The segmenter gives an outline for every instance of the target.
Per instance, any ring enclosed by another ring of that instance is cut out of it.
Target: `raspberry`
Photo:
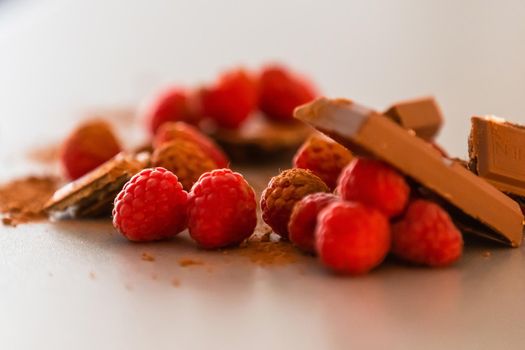
[[[121,151],[121,147],[109,124],[101,120],[91,120],[80,125],[68,136],[61,148],[61,162],[66,175],[69,179],[74,180],[84,175],[110,159]]]
[[[322,263],[329,268],[339,273],[350,274],[363,274],[378,266],[384,259],[388,252],[390,247],[391,238],[388,220],[380,211],[356,202],[339,202],[331,204],[320,212],[315,234],[316,240],[316,248]]]
[[[393,217],[402,213],[407,203],[409,195],[410,189],[403,176],[386,164],[376,160],[361,158],[356,158],[344,169],[340,177],[338,190],[344,200],[357,201],[369,206],[374,207],[378,209],[389,218]]]
[[[288,224],[292,210],[295,204],[308,194],[319,192],[329,192],[329,189],[321,179],[308,170],[298,168],[286,170],[271,179],[267,187],[262,194],[261,200],[262,218],[273,230],[277,234],[284,238],[288,238]]]
[[[201,102],[202,114],[213,119],[219,126],[227,128],[237,128],[247,119],[251,112],[255,110],[257,106],[257,90],[256,83],[250,75],[241,69],[224,73],[214,85],[210,87],[202,89],[201,94]]]
[[[153,241],[173,237],[186,228],[187,194],[183,189],[176,176],[164,168],[144,169],[132,177],[115,199],[113,213],[113,226],[130,241]]]
[[[210,171],[217,168],[217,166],[211,157],[205,154],[197,144],[183,139],[178,139],[163,144],[153,152],[151,159],[152,166],[165,168],[174,173],[178,178],[185,190],[189,191],[193,185],[203,173]]]
[[[164,143],[178,139],[182,139],[187,140],[196,144],[200,147],[203,152],[213,159],[219,168],[225,168],[229,166],[229,161],[227,157],[218,145],[212,140],[201,132],[196,128],[184,122],[167,122],[159,128],[153,142],[155,148],[159,147]]]
[[[320,211],[330,204],[340,200],[338,196],[328,193],[315,193],[306,196],[294,205],[288,225],[289,238],[293,244],[305,252],[310,253],[315,253],[315,242],[314,235],[317,222],[317,217]]]
[[[186,91],[180,88],[171,88],[159,95],[148,108],[146,112],[146,121],[151,134],[155,135],[155,134],[162,124],[171,121],[181,121],[192,122],[196,117],[195,112],[192,111],[190,97]]]
[[[336,188],[338,178],[341,172],[350,162],[352,158],[350,151],[341,145],[335,142],[319,136],[313,136],[302,145],[295,155],[293,162],[295,167],[299,168],[308,169],[321,178],[328,186],[332,190]]]
[[[242,175],[227,169],[219,169],[203,174],[193,187],[189,198],[188,213],[189,217],[188,226],[191,237],[203,248],[212,249],[236,245],[240,243],[252,235],[257,222],[255,193]]]
[[[316,97],[316,92],[312,85],[303,78],[295,75],[283,67],[277,66],[269,66],[264,68],[259,78],[259,108],[267,116],[272,119],[288,121],[293,119],[293,111],[298,106],[311,101]]]
[[[462,253],[462,249],[463,243],[460,231],[456,228],[447,212],[438,205],[430,201],[418,199],[414,201],[410,204],[404,217],[401,221],[393,225],[393,235],[392,252],[400,258],[413,263],[437,267],[449,265],[459,259]]]

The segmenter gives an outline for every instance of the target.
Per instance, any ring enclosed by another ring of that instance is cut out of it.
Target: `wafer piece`
[[[436,137],[440,130],[443,122],[443,118],[440,110],[434,98],[430,97],[409,100],[397,103],[391,106],[384,114],[403,127],[414,131],[416,135],[426,140],[431,140]]]
[[[49,214],[66,212],[70,216],[78,218],[83,217],[93,217],[111,214],[112,204],[115,197],[129,179],[145,167],[149,161],[149,155],[143,153],[138,155],[134,155],[121,153],[82,177],[68,184],[57,190],[45,206],[44,210]]]
[[[221,129],[217,130],[211,135],[225,150],[232,159],[239,161],[257,162],[268,159],[275,159],[275,157],[286,156],[296,151],[299,146],[311,135],[312,129],[304,124],[293,121],[286,123],[268,120],[261,114],[259,113],[249,118],[239,129]]]
[[[472,222],[484,227],[483,235],[495,240],[515,247],[520,245],[522,240],[523,216],[517,203],[484,180],[471,173],[460,164],[444,157],[427,142],[415,136],[382,114],[347,100],[320,98],[295,110],[295,117],[308,123],[347,147],[354,153],[374,156],[388,163],[426,188],[457,209]]]

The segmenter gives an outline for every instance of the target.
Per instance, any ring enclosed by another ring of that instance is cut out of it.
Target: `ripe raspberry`
[[[306,196],[294,205],[288,226],[289,237],[292,243],[300,249],[308,253],[315,253],[315,238],[314,234],[317,223],[317,219],[319,212],[330,204],[340,200],[338,196],[328,193],[315,193]]]
[[[153,142],[155,148],[159,147],[164,143],[179,139],[187,140],[196,144],[201,148],[203,152],[213,159],[219,168],[225,168],[229,166],[229,161],[227,157],[218,145],[214,141],[194,127],[184,122],[167,122],[159,128]]]
[[[410,189],[403,176],[386,164],[376,160],[361,158],[356,158],[344,169],[339,180],[339,192],[344,200],[357,201],[369,206],[374,207],[378,209],[389,218],[393,217],[402,213],[408,200]]]
[[[351,161],[352,155],[348,149],[335,142],[320,136],[313,136],[304,143],[295,155],[293,162],[295,167],[299,168],[308,169],[321,178],[328,186],[332,190],[336,188],[338,178],[341,172]]]
[[[261,199],[262,218],[273,230],[277,234],[284,238],[288,238],[288,224],[292,210],[295,204],[308,194],[319,192],[329,192],[329,189],[321,179],[308,170],[298,168],[286,170],[271,179],[267,187],[262,194]]]
[[[188,226],[191,237],[202,247],[208,249],[215,249],[228,246],[237,245],[252,235],[257,222],[255,193],[242,175],[227,169],[217,169],[202,175],[198,181],[193,187],[189,198],[188,213],[189,217]]]
[[[320,212],[318,219],[318,223],[315,234],[316,240],[316,248],[322,264],[339,273],[354,274],[363,274],[378,266],[384,259],[389,250],[391,239],[388,220],[380,211],[356,202],[337,202],[331,204]]]
[[[165,168],[174,173],[178,178],[185,190],[189,191],[193,185],[203,173],[217,168],[217,166],[211,157],[205,154],[197,144],[183,139],[177,139],[163,144],[153,152],[151,159],[152,166]]]
[[[232,71],[229,71],[220,76],[219,80],[212,86],[201,90],[201,102],[202,114],[215,120],[219,126],[227,128],[237,128],[247,119],[251,112],[255,110],[257,106],[257,89],[256,82],[245,70],[240,69]]]
[[[463,243],[460,231],[456,228],[447,212],[438,205],[430,201],[418,199],[409,204],[407,211],[403,219],[399,222],[393,225],[393,233],[392,252],[400,258],[413,263],[437,267],[449,265],[459,259],[462,253],[462,249]]]
[[[267,116],[272,119],[288,121],[293,119],[293,111],[298,106],[311,101],[316,97],[316,92],[312,85],[302,77],[295,75],[283,67],[277,66],[268,66],[262,70],[259,80],[259,108]]]
[[[80,125],[71,133],[62,145],[60,157],[63,169],[69,179],[74,180],[84,175],[110,159],[121,151],[121,147],[109,124],[101,120],[91,120]]]
[[[171,88],[159,95],[147,109],[145,118],[149,129],[152,135],[155,135],[159,127],[163,124],[170,121],[179,121],[192,122],[197,118],[195,113],[191,107],[191,98],[187,92],[180,88]]]
[[[173,237],[186,228],[187,194],[183,189],[176,176],[168,170],[162,168],[144,169],[132,177],[115,199],[113,213],[113,225],[118,231],[131,241],[153,241]]]

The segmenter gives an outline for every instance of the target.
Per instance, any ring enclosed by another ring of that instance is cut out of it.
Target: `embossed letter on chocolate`
[[[384,114],[405,128],[413,130],[416,134],[418,136],[426,140],[431,140],[439,133],[443,120],[441,112],[435,100],[431,97],[427,97],[400,102],[391,106]]]
[[[523,216],[517,203],[484,180],[473,174],[458,163],[444,157],[428,143],[410,133],[380,113],[346,100],[321,98],[295,109],[295,117],[308,123],[347,147],[357,154],[372,155],[388,163],[436,194],[451,205],[481,225],[483,229],[482,235],[513,246],[519,246],[522,240]]]
[[[472,126],[469,141],[469,168],[480,176],[488,181],[501,191],[521,197],[525,197],[525,128],[520,126],[509,123],[501,119],[494,117],[478,117],[476,116],[471,118]]]

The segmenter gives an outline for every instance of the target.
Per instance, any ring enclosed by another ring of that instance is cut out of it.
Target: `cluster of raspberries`
[[[317,254],[324,265],[337,272],[348,274],[363,274],[380,265],[389,252],[407,262],[435,267],[446,266],[458,260],[462,253],[463,243],[460,231],[456,228],[447,212],[437,204],[411,193],[411,189],[404,176],[389,166],[375,159],[354,157],[341,146],[327,139],[317,137],[306,142],[294,158],[295,169],[286,170],[272,179],[262,195],[261,204],[263,219],[281,238],[288,239],[298,248],[306,253]]]
[[[221,73],[216,81],[191,90],[178,86],[168,88],[156,95],[144,110],[144,118],[147,128],[152,136],[155,153],[153,157],[154,166],[164,167],[176,174],[186,190],[190,189],[192,185],[202,173],[217,168],[226,168],[230,163],[218,146],[201,132],[200,126],[234,129],[241,127],[250,117],[260,114],[269,119],[286,123],[293,120],[293,110],[298,106],[311,101],[316,97],[316,91],[312,84],[303,77],[282,66],[276,65],[267,65],[256,73],[243,68],[234,69]],[[74,180],[93,170],[123,150],[121,144],[108,123],[101,120],[92,120],[78,126],[65,141],[61,150],[61,163],[67,178]]]
[[[312,84],[302,77],[279,65],[269,65],[264,67],[258,72],[253,72],[243,68],[234,69],[222,73],[215,82],[190,90],[178,86],[167,89],[150,103],[145,111],[147,124],[152,134],[155,134],[162,124],[169,121],[182,121],[195,125],[205,120],[213,122],[219,127],[231,129],[239,128],[256,111],[261,111],[268,119],[287,122],[293,119],[293,110],[298,106],[308,102],[316,97],[316,91]]]

